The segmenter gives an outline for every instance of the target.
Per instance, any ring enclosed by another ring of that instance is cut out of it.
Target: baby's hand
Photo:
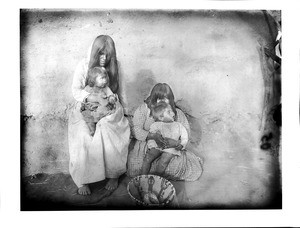
[[[111,94],[108,98],[108,102],[112,104],[115,104],[117,101],[117,97],[114,93],[112,96]]]

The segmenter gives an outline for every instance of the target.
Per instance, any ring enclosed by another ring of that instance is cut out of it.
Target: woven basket
[[[135,201],[139,205],[145,206],[149,207],[156,206],[162,207],[168,205],[174,198],[176,194],[175,189],[171,182],[164,178],[156,175],[142,175],[135,177],[128,183],[127,188],[128,194],[130,195],[131,199]],[[150,202],[148,196],[152,196]],[[152,200],[154,196],[155,200]]]

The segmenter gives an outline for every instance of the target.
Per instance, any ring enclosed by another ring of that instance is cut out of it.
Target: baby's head
[[[109,82],[109,78],[107,72],[104,67],[94,67],[88,71],[88,77],[87,84],[91,87],[95,87],[93,86],[99,87],[103,87],[108,86]]]
[[[155,106],[151,108],[151,114],[156,121],[167,122],[173,122],[175,117],[175,113],[173,111],[171,107],[168,103],[164,102],[160,102],[155,105]]]

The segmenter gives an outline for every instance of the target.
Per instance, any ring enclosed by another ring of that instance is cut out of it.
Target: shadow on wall
[[[178,100],[176,102],[177,109],[178,108],[183,111],[187,118],[190,125],[191,130],[190,141],[195,147],[198,147],[200,144],[201,139],[202,135],[202,130],[200,122],[200,119],[195,117],[192,114],[191,116],[192,110],[192,106],[191,106],[189,101],[182,99]],[[199,156],[199,153],[195,153],[198,154]]]
[[[125,86],[122,82],[123,88],[125,87],[126,89],[125,98],[126,102],[125,107],[128,115],[133,115],[137,107],[143,103],[150,93],[153,86],[157,83],[154,76],[152,71],[148,69],[143,69],[136,73],[135,79],[131,82],[127,82]],[[129,105],[127,104],[131,104],[129,109],[128,110]],[[122,81],[122,76],[121,79]]]

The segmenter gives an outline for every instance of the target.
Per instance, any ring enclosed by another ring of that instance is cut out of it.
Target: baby
[[[150,170],[151,164],[156,158],[160,157],[156,171],[158,175],[162,175],[164,173],[167,166],[173,157],[182,153],[180,151],[184,149],[188,142],[188,135],[187,131],[184,126],[180,123],[174,121],[175,114],[172,109],[170,105],[164,102],[160,102],[151,109],[151,114],[156,121],[150,127],[150,133],[160,133],[164,137],[173,139],[178,141],[177,145],[172,148],[159,148],[154,140],[148,140],[147,144],[148,146],[148,150],[144,158],[142,168],[142,174],[148,174]]]
[[[81,112],[89,128],[91,135],[93,136],[95,132],[96,128],[96,123],[102,118],[110,114],[114,113],[116,107],[116,103],[118,99],[117,95],[112,93],[112,92],[108,86],[109,82],[109,78],[105,68],[101,67],[95,67],[88,71],[87,83],[88,85],[83,89],[90,93],[98,94],[98,98],[96,103],[88,102],[83,102],[81,108]]]

